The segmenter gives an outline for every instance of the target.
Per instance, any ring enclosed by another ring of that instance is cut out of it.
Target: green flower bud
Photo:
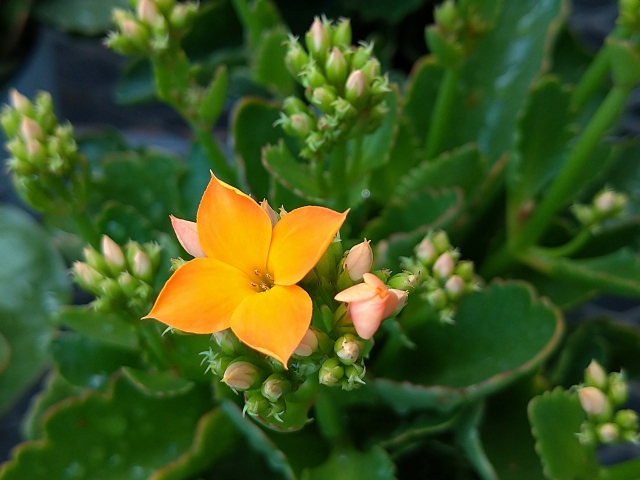
[[[581,425],[581,429],[578,434],[578,438],[581,444],[587,446],[595,446],[598,441],[598,437],[595,428],[590,422],[586,421]]]
[[[299,113],[309,114],[309,110],[307,104],[300,99],[294,96],[286,97],[283,103],[283,111],[289,116],[294,114]]]
[[[348,69],[347,62],[340,48],[334,47],[328,57],[325,64],[325,74],[330,83],[337,88],[340,88],[344,83],[347,77]]]
[[[226,329],[221,331],[212,333],[212,335],[216,343],[226,355],[233,356],[238,354],[241,347],[241,343],[235,335],[230,329]]]
[[[354,53],[351,58],[351,66],[352,70],[356,70],[360,69],[368,62],[371,57],[373,50],[373,42],[368,44],[362,44],[358,47]]]
[[[474,265],[472,261],[458,261],[454,269],[454,274],[459,276],[466,282],[472,282],[474,275]]]
[[[138,288],[140,287],[140,281],[128,272],[121,272],[117,279],[117,283],[124,294],[128,297],[134,297]]]
[[[430,292],[426,295],[426,299],[429,304],[436,310],[441,310],[445,308],[448,304],[447,294],[443,290],[438,288]]]
[[[341,260],[343,252],[342,248],[342,244],[339,235],[336,235],[327,249],[314,268],[317,275],[320,279],[326,279],[330,281],[334,280],[337,276],[338,266]]]
[[[285,58],[285,64],[292,76],[297,79],[305,67],[309,62],[309,58],[306,52],[298,41],[297,37],[289,36],[289,39],[287,43],[288,49]]]
[[[283,423],[281,416],[285,413],[286,409],[286,403],[284,398],[280,398],[275,401],[271,403],[270,410],[267,416],[275,418],[278,422]]]
[[[313,89],[311,96],[310,101],[316,106],[324,113],[328,114],[332,114],[334,110],[333,104],[337,98],[337,96],[334,88],[329,86],[324,86]]]
[[[327,51],[331,46],[331,40],[327,29],[317,16],[314,20],[309,31],[306,33],[305,38],[307,49],[312,57],[322,64],[325,59]]]
[[[153,287],[145,282],[141,281],[138,287],[134,293],[134,295],[137,299],[141,300],[141,303],[144,303],[150,300],[154,293]]]
[[[570,207],[571,211],[576,218],[582,225],[587,226],[593,225],[597,221],[594,209],[589,205],[575,204]]]
[[[599,421],[605,421],[611,418],[612,412],[612,405],[608,398],[596,387],[587,386],[580,389],[578,392],[579,399],[582,407],[589,417]]]
[[[597,436],[601,443],[606,444],[611,444],[617,442],[620,438],[620,430],[618,426],[612,423],[608,422],[598,426],[596,429]]]
[[[82,262],[76,262],[73,264],[72,271],[75,282],[81,287],[86,290],[93,293],[97,293],[99,290],[101,282],[104,280],[104,276],[87,264]]]
[[[457,31],[460,22],[455,4],[452,0],[447,0],[434,9],[434,17],[435,23],[449,33],[453,33]]]
[[[371,83],[375,80],[380,76],[381,66],[379,61],[375,57],[371,57],[361,68],[362,72],[369,83]]]
[[[304,66],[300,75],[302,85],[307,88],[312,90],[316,88],[323,87],[328,85],[328,81],[324,75],[320,70],[315,63],[311,62]],[[311,101],[308,94],[306,93],[308,99]]]
[[[112,275],[117,276],[125,267],[125,258],[121,248],[111,238],[106,235],[103,235],[101,241],[101,251],[108,268]]]
[[[446,232],[442,230],[438,230],[431,234],[431,241],[437,253],[441,254],[451,249],[451,245],[448,236]]]
[[[173,28],[180,31],[185,31],[189,30],[197,15],[198,9],[198,3],[181,3],[174,6],[169,16],[169,22],[172,27]]]
[[[624,208],[627,202],[627,197],[623,194],[607,190],[596,196],[593,201],[593,206],[597,215],[602,218],[611,218],[619,215]]]
[[[275,402],[283,396],[291,391],[291,382],[285,378],[282,374],[272,374],[262,383],[261,389],[262,395],[271,402]]]
[[[177,0],[152,0],[155,4],[159,11],[166,15],[169,15],[173,9],[177,7]]]
[[[116,300],[121,298],[123,293],[118,283],[115,279],[111,278],[104,278],[99,286],[99,292],[110,300]]]
[[[313,359],[309,358],[297,358],[295,357],[291,359],[289,366],[291,371],[292,371],[299,376],[305,378],[311,375],[317,371],[321,367]]]
[[[288,135],[304,138],[311,132],[314,127],[314,123],[312,118],[308,114],[304,113],[297,113],[289,116],[289,121],[282,124],[283,128]]]
[[[603,391],[607,389],[608,385],[608,380],[607,375],[605,371],[599,363],[593,358],[585,371],[585,385],[595,387]]]
[[[358,112],[352,104],[344,98],[338,97],[336,101],[332,104],[335,110],[335,117],[341,122],[350,122],[358,116]]]
[[[344,368],[342,364],[336,357],[330,358],[325,361],[320,368],[319,375],[319,383],[323,385],[330,386],[334,386],[339,384],[344,375]]]
[[[366,105],[369,98],[369,84],[367,79],[362,70],[354,70],[349,76],[345,85],[345,98],[355,107],[359,109],[364,107]]]
[[[627,409],[616,412],[613,422],[618,425],[620,429],[634,432],[637,436],[639,425],[638,414],[634,410]]]
[[[339,46],[345,48],[350,47],[352,40],[352,31],[349,19],[345,18],[338,19],[338,24],[332,29],[331,36],[332,44],[335,46]]]
[[[18,113],[22,115],[27,116],[33,115],[33,108],[28,98],[21,94],[15,89],[11,89],[9,92],[9,98],[10,102],[13,107]]]
[[[143,245],[142,247],[144,251],[147,255],[151,263],[153,270],[157,271],[161,260],[162,254],[162,247],[158,244],[154,242],[150,242]]]
[[[615,407],[619,406],[625,403],[628,399],[628,385],[626,381],[626,376],[621,372],[614,372],[609,374],[608,378],[609,384],[608,396],[611,401]]]
[[[240,357],[238,359],[228,365],[221,380],[221,382],[226,384],[235,391],[245,391],[256,387],[261,383],[264,378],[264,376],[260,370],[252,363],[240,359],[244,357]]]
[[[419,277],[413,273],[408,271],[404,271],[406,272],[399,273],[390,278],[387,282],[387,286],[393,289],[404,290],[402,291],[412,292],[417,286],[419,281]]]
[[[137,18],[144,23],[150,26],[154,25],[160,15],[156,6],[152,0],[139,0],[136,10]]]
[[[265,418],[268,416],[271,409],[271,404],[261,393],[257,392],[252,394],[245,400],[245,404],[243,408],[243,414],[247,413],[253,416],[259,416]]]
[[[359,364],[353,364],[345,367],[345,374],[341,381],[341,385],[343,390],[350,391],[360,386],[365,384],[364,380],[363,380],[366,372],[364,367]]]
[[[346,365],[352,365],[359,359],[363,352],[363,344],[354,334],[346,334],[337,339],[334,345],[334,351],[342,364]]]

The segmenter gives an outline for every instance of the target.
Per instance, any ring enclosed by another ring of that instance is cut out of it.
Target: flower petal
[[[279,285],[292,285],[300,281],[316,264],[324,253],[345,220],[348,210],[342,214],[323,207],[308,206],[296,209],[282,217],[273,229],[271,244],[268,261],[268,270],[273,274],[275,283]]]
[[[212,178],[202,198],[197,215],[198,236],[203,249],[207,256],[221,261],[237,268],[248,275],[252,275],[255,268],[264,273],[271,239],[271,223],[269,217],[255,201],[240,191],[220,181],[212,174]]]
[[[188,262],[178,269],[169,279],[160,293],[152,309],[145,318],[154,318],[170,326],[182,331],[194,333],[212,333],[229,327],[233,312],[244,299],[257,293],[246,274],[233,267],[211,258],[199,258]]]
[[[301,288],[295,285],[289,286],[281,286],[277,285],[266,292],[247,297],[239,306],[234,313],[231,320],[231,328],[240,340],[254,349],[273,357],[279,361],[286,367],[288,359],[300,343],[310,325],[312,314],[312,301],[308,294]]]
[[[359,283],[361,284],[354,285],[342,291],[335,295],[334,299],[338,301],[347,303],[352,302],[359,302],[371,299],[377,294],[377,290],[369,285],[365,283]]]
[[[188,253],[194,257],[202,258],[206,257],[199,240],[197,227],[197,223],[177,218],[170,214],[171,222],[179,242]]]
[[[387,290],[386,284],[375,275],[371,273],[364,273],[363,276],[364,283],[375,289],[382,289]]]
[[[357,333],[362,339],[370,339],[379,327],[384,317],[385,310],[387,303],[387,298],[376,297],[367,301],[350,303],[349,306],[349,314],[352,320]]]

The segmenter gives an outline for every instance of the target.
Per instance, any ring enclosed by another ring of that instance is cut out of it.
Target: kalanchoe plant
[[[0,118],[7,137],[8,168],[19,195],[42,215],[44,228],[10,207],[0,207],[0,241],[6,261],[0,275],[0,406],[6,409],[46,367],[50,373],[24,418],[25,441],[0,468],[0,480],[132,478],[172,479],[249,477],[298,479],[373,478],[589,479],[630,480],[640,478],[638,457],[604,467],[596,449],[638,441],[638,416],[626,403],[639,376],[640,330],[603,316],[564,324],[563,313],[600,293],[640,299],[638,178],[640,146],[636,138],[617,140],[615,128],[632,89],[640,82],[640,8],[637,0],[620,0],[617,24],[591,62],[565,30],[565,1],[447,0],[434,9],[434,25],[422,25],[431,54],[418,60],[410,71],[389,76],[376,56],[380,46],[354,38],[349,19],[330,20],[319,12],[304,35],[291,35],[271,0],[233,0],[223,23],[216,16],[225,5],[159,0],[132,0],[130,9],[113,12],[115,28],[105,42],[113,51],[149,62],[159,99],[174,108],[193,131],[193,147],[186,159],[146,148],[133,149],[115,133],[78,135],[54,116],[51,97],[43,92],[32,101],[13,90]],[[245,27],[245,46],[226,67],[209,68],[227,55],[187,56],[193,33],[212,35],[226,21]],[[231,93],[241,92],[249,79],[254,96],[238,99],[230,112],[226,150],[211,133]],[[57,249],[63,252],[73,279],[89,299],[70,307],[68,277]]]

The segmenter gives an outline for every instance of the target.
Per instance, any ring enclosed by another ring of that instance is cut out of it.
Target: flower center
[[[267,291],[274,286],[273,276],[268,272],[260,272],[257,268],[254,272],[254,279],[251,283],[251,286],[255,288],[259,292],[263,292]]]

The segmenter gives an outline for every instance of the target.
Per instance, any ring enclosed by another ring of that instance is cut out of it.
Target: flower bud
[[[307,88],[313,89],[325,86],[329,83],[326,78],[315,63],[309,62],[303,69],[300,74],[301,80],[302,85]],[[308,99],[310,97],[307,95]]]
[[[307,377],[312,374],[316,372],[320,367],[313,359],[309,358],[297,358],[293,357],[289,364],[290,369],[294,372],[301,377]]]
[[[41,142],[35,139],[27,139],[25,143],[28,157],[30,162],[36,167],[45,168],[47,167],[46,163],[47,157],[45,150]]]
[[[40,125],[34,120],[26,116],[21,119],[20,130],[23,140],[28,143],[29,141],[36,140],[40,141],[44,140],[44,133]]]
[[[298,41],[296,37],[290,36],[287,44],[288,48],[285,58],[285,64],[292,76],[297,78],[309,61],[309,57]]]
[[[125,267],[125,258],[121,248],[111,238],[106,235],[103,235],[101,241],[101,251],[104,257],[105,261],[111,272],[114,276],[120,273]]]
[[[255,365],[246,361],[239,360],[232,363],[227,367],[221,380],[221,382],[226,384],[235,391],[245,391],[255,387],[261,382],[262,376]]]
[[[438,254],[442,254],[443,253],[451,248],[451,245],[447,233],[441,230],[437,230],[439,231],[434,232],[431,237],[431,241],[435,249]]]
[[[280,374],[275,373],[268,377],[263,383],[261,389],[262,395],[271,402],[275,402],[290,391],[291,391],[291,383]]]
[[[335,87],[340,88],[344,83],[347,77],[348,69],[347,62],[340,48],[334,47],[328,57],[325,64],[325,73],[327,78]]]
[[[139,0],[136,11],[138,19],[150,26],[154,25],[159,15],[158,9],[152,0]]]
[[[249,415],[256,416],[267,417],[271,408],[271,404],[261,393],[257,392],[247,398],[244,405],[243,410],[243,414],[248,413]]]
[[[416,256],[420,262],[429,267],[434,263],[438,256],[438,253],[435,248],[429,237],[425,237],[418,245],[415,250]]]
[[[215,332],[212,335],[216,343],[225,354],[231,356],[237,355],[239,351],[241,346],[240,342],[233,332],[229,328],[221,331]]]
[[[313,354],[318,348],[318,339],[314,330],[310,327],[305,333],[300,343],[294,351],[294,354],[301,357],[307,357]]]
[[[351,69],[356,70],[361,69],[371,57],[373,50],[373,43],[366,44],[362,43],[357,47],[355,51],[351,57]]]
[[[335,46],[340,46],[345,48],[350,47],[352,40],[352,31],[351,27],[350,20],[346,18],[340,18],[337,25],[333,28],[331,34],[332,44]]]
[[[148,283],[151,283],[153,280],[153,271],[152,266],[150,260],[146,254],[141,250],[137,250],[134,255],[132,265],[132,272],[135,276]]]
[[[440,255],[433,266],[433,272],[436,277],[444,280],[448,278],[453,272],[455,265],[454,260],[452,256],[449,252],[445,252]]]
[[[599,420],[605,420],[611,417],[612,411],[612,406],[607,397],[598,388],[589,386],[578,389],[578,394],[581,405],[584,410],[589,416]]]
[[[628,385],[626,381],[625,375],[621,372],[614,372],[609,374],[608,378],[609,382],[609,387],[608,394],[609,398],[613,404],[617,407],[625,403],[628,399]]]
[[[397,306],[392,315],[393,316],[398,315],[405,306],[408,301],[409,292],[405,290],[395,289],[389,289],[389,292],[395,294],[398,300]]]
[[[116,279],[110,278],[104,278],[99,286],[99,290],[100,294],[106,297],[111,300],[116,300],[122,297],[122,291]]]
[[[170,270],[174,272],[176,271],[186,263],[187,263],[184,259],[180,258],[172,258],[170,259],[171,265]]]
[[[125,295],[126,296],[131,298],[131,297],[135,296],[136,292],[140,285],[140,281],[128,272],[124,271],[126,272],[121,272],[117,278],[117,282],[120,288]]]
[[[334,351],[341,362],[345,365],[353,365],[362,354],[362,342],[357,339],[353,334],[345,334],[336,341],[334,345]]]
[[[618,426],[612,423],[608,422],[597,427],[596,430],[598,438],[603,444],[610,444],[614,443],[618,441],[620,437],[620,430]]]
[[[169,18],[170,25],[175,29],[183,31],[189,29],[197,15],[198,7],[197,3],[182,3],[175,5],[171,11]]]
[[[436,310],[440,310],[445,308],[448,304],[448,300],[444,290],[438,288],[426,294],[426,299],[429,304]]]
[[[362,280],[364,273],[370,272],[373,265],[373,252],[369,241],[365,239],[364,241],[356,245],[350,249],[344,263],[344,267],[348,272],[349,277],[354,281]]]
[[[330,386],[334,386],[339,384],[344,375],[344,367],[338,359],[334,357],[326,360],[322,365],[319,372],[319,383],[323,385]]]
[[[366,77],[362,70],[354,70],[349,76],[345,85],[345,98],[353,105],[357,108],[363,108],[366,104],[369,97],[369,85]]]
[[[452,300],[456,300],[460,298],[464,292],[465,286],[464,280],[460,276],[456,275],[452,275],[447,281],[444,287],[444,289],[448,297]]]
[[[387,281],[387,286],[393,289],[399,290],[407,292],[412,292],[417,286],[419,281],[419,277],[415,274],[408,271],[404,271],[404,272],[396,274]]]
[[[639,426],[638,414],[634,410],[627,409],[616,412],[614,418],[614,422],[623,430],[633,431],[637,435]]]
[[[27,97],[19,93],[16,89],[12,88],[9,92],[9,97],[11,105],[17,110],[20,114],[25,115],[31,114],[33,111],[30,101]]]
[[[434,9],[434,19],[436,24],[444,29],[447,33],[451,33],[455,32],[458,21],[458,15],[455,4],[452,0],[447,0]]]
[[[472,261],[458,261],[454,269],[454,273],[462,278],[466,282],[470,282],[473,280],[474,272],[474,265]]]
[[[342,389],[348,391],[352,390],[357,387],[365,384],[363,379],[366,373],[365,369],[362,365],[358,364],[353,364],[345,367],[345,374],[341,382]]]
[[[329,86],[321,86],[313,90],[310,101],[322,111],[323,113],[332,114],[334,111],[333,103],[337,98],[334,88]]]
[[[286,97],[283,103],[283,111],[289,116],[298,113],[303,113],[308,114],[309,112],[308,108],[306,103],[305,103],[300,99],[294,96]]]
[[[278,422],[283,423],[283,419],[280,417],[286,412],[286,403],[284,398],[280,398],[275,401],[271,403],[269,412],[267,416],[275,418]]]
[[[286,121],[282,122],[282,126],[286,133],[289,135],[301,138],[305,138],[312,131],[314,124],[313,119],[306,113],[296,113],[288,117]]]
[[[150,242],[143,245],[142,246],[143,249],[148,256],[154,270],[158,269],[161,260],[162,254],[162,248],[159,244],[154,242]]]
[[[374,57],[372,57],[360,68],[368,82],[371,83],[375,80],[380,76],[381,68],[380,62]]]
[[[76,283],[89,292],[97,293],[100,284],[104,278],[98,271],[85,263],[81,262],[76,262],[73,264],[72,271]]]
[[[605,371],[599,363],[593,358],[585,371],[585,384],[588,386],[592,386],[597,388],[601,390],[606,390],[608,385],[608,380],[607,375]]]
[[[326,28],[322,21],[316,16],[311,26],[305,37],[307,48],[312,57],[322,63],[324,62],[327,50],[331,47],[331,40]]]
[[[579,440],[582,445],[589,446],[595,446],[598,440],[598,437],[595,428],[593,424],[587,421],[582,423],[580,432],[577,434]]]

